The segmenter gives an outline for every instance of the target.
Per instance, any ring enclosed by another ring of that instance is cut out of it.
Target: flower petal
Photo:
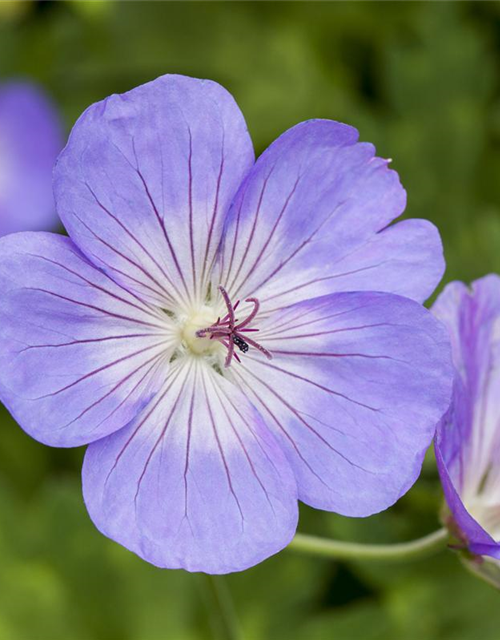
[[[454,524],[450,523],[446,523],[453,529],[458,528],[457,536],[463,537],[469,548],[473,546],[478,554],[494,555],[499,554],[500,549],[500,545],[496,545],[494,540],[474,518],[470,515],[465,506],[457,491],[455,482],[453,481],[442,453],[439,441],[439,437],[440,429],[438,429],[435,448],[437,465],[439,472],[443,489],[447,503],[453,516]],[[480,547],[481,551],[477,550]]]
[[[500,483],[500,412],[498,402],[500,395],[500,277],[491,274],[473,283],[471,291],[463,283],[455,282],[448,285],[433,306],[433,313],[446,325],[451,338],[456,374],[454,397],[451,410],[439,426],[435,443],[438,465],[446,499],[458,528],[466,538],[470,551],[500,558],[499,547],[493,540],[500,535],[500,520],[498,516]]]
[[[239,389],[201,361],[188,363],[178,360],[173,364],[164,388],[136,421],[121,431],[90,446],[85,457],[83,476],[84,497],[91,517],[102,532],[157,566],[215,573],[243,570],[259,562],[285,547],[294,535],[297,522],[297,498],[295,481],[288,463],[258,414]]]
[[[62,128],[55,108],[41,90],[29,83],[17,82],[0,86],[0,235],[23,230],[48,230],[55,227],[58,223],[52,191],[52,171],[58,154],[63,147]]]
[[[450,403],[452,376],[449,343],[443,327],[420,305],[410,300],[390,294],[361,292],[336,294],[299,303],[271,316],[260,327],[259,342],[274,355],[270,362],[250,349],[240,367],[232,367],[233,374],[274,430],[292,463],[298,482],[300,499],[313,506],[351,516],[365,516],[387,508],[409,489],[419,474],[424,454],[432,439],[436,426]]]
[[[388,168],[388,161],[375,157],[373,145],[357,142],[358,135],[355,129],[335,122],[315,120],[303,123],[286,132],[261,156],[239,192],[228,218],[220,260],[220,280],[233,299],[255,294],[262,302],[272,298],[278,308],[303,300],[358,286],[352,290],[367,289],[401,293],[419,299],[433,290],[442,275],[443,260],[440,240],[434,228],[415,222],[379,233],[404,211],[406,196],[396,173]],[[412,247],[408,256],[402,249],[403,245]],[[411,272],[411,278],[404,283],[405,272]]]
[[[300,298],[314,290],[315,295],[328,294],[334,288],[336,292],[345,291],[382,291],[389,292],[423,302],[431,295],[444,272],[445,266],[440,236],[435,226],[427,220],[404,220],[375,234],[366,242],[333,265],[328,270],[327,274],[285,289],[260,300],[266,310],[280,308],[288,300]]]
[[[253,163],[253,150],[243,117],[230,94],[214,82],[168,74],[122,95],[114,95],[90,107],[77,122],[55,170],[55,191],[58,210],[71,237],[85,254],[127,287],[163,304],[205,300],[205,288],[220,236],[221,227],[228,207],[241,181]]]
[[[25,232],[4,237],[0,241],[0,393],[3,401],[23,428],[36,439],[54,446],[76,446],[102,437],[126,425],[147,402],[160,383],[157,370],[168,366],[168,346],[171,335],[168,320],[117,285],[107,276],[93,267],[68,238],[52,234]]]

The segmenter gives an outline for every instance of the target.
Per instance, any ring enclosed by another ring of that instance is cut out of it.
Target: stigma
[[[224,300],[227,312],[222,318],[220,317],[213,323],[209,326],[196,331],[196,336],[200,339],[209,340],[213,343],[223,345],[227,350],[224,366],[229,368],[234,358],[237,362],[241,362],[240,356],[235,352],[235,346],[243,354],[247,353],[251,347],[265,355],[268,359],[272,359],[271,353],[257,342],[246,334],[259,331],[258,329],[250,326],[256,318],[260,308],[260,304],[257,298],[249,298],[244,301],[253,304],[253,308],[247,317],[240,321],[235,315],[235,313],[240,303],[239,300],[233,305],[224,287],[219,286],[219,290]]]

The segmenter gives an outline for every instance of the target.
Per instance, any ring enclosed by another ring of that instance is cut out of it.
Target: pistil
[[[198,330],[196,334],[198,338],[204,338],[209,337],[210,340],[217,340],[227,348],[227,353],[225,361],[225,368],[229,367],[232,361],[233,357],[239,362],[241,362],[239,355],[235,351],[235,345],[243,353],[247,353],[251,346],[264,354],[268,359],[272,359],[271,353],[257,342],[249,337],[247,334],[253,332],[257,332],[259,329],[249,327],[250,323],[254,320],[258,313],[260,308],[260,304],[257,298],[249,298],[244,301],[253,304],[253,308],[249,315],[243,320],[240,323],[235,316],[235,312],[241,302],[239,300],[233,305],[224,287],[218,286],[226,305],[227,313],[223,318],[218,318],[216,322],[209,327]]]

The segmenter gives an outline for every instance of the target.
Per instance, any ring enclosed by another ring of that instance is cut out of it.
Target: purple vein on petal
[[[178,295],[182,295],[179,290],[163,268],[137,237],[131,232],[123,222],[106,207],[101,203],[97,196],[88,183],[85,182],[85,185],[92,195],[96,203],[101,209],[106,214],[110,217],[143,252],[152,262],[156,266]],[[99,240],[107,246],[114,249],[117,254],[126,259],[132,264],[138,268],[140,268],[138,264],[114,248],[94,233],[92,232],[95,238]],[[141,268],[141,271],[150,277],[153,281],[164,289],[150,274]],[[82,224],[85,224],[86,228],[90,230],[88,226],[77,216],[76,216]],[[164,290],[170,297],[171,294]]]
[[[158,395],[147,409],[145,415],[141,417],[139,422],[136,427],[123,446],[117,455],[111,468],[107,475],[105,482],[105,486],[108,483],[109,479],[116,468],[121,458],[137,434],[144,425],[148,419],[163,400],[178,378],[182,371],[182,367],[178,367],[175,372],[171,373],[171,378],[166,385],[164,390],[160,393]]]
[[[218,214],[219,204],[220,190],[224,168],[225,158],[224,154],[225,146],[225,132],[223,128],[222,135],[221,160],[217,179],[216,190],[209,229],[207,239],[203,262],[203,268],[201,278],[202,286],[206,286],[205,278],[210,275],[216,255],[216,251],[210,266],[207,272],[207,263],[216,219]]]
[[[197,287],[196,264],[194,242],[193,213],[193,196],[192,192],[193,186],[192,163],[192,132],[188,124],[187,128],[189,140],[188,163],[188,200],[189,222],[189,236],[191,259],[191,264],[193,284],[193,292],[196,300],[197,295]]]
[[[270,244],[282,219],[288,208],[289,204],[295,193],[300,181],[301,176],[298,176],[289,194],[286,199],[282,208],[274,223],[269,235],[265,241],[252,265],[247,271],[246,275],[242,278],[240,286],[236,288],[233,295],[237,295],[242,285],[250,276],[257,267],[266,251],[267,251]],[[242,259],[240,266],[231,286],[235,286],[245,259]],[[251,242],[250,240],[247,246],[247,252],[250,246]],[[246,252],[244,257],[246,257]]]
[[[254,239],[260,215],[262,204],[267,187],[268,182],[273,172],[275,167],[273,166],[263,182],[257,205],[249,238],[239,265],[233,278],[231,284],[229,284],[229,277],[230,273],[228,272],[226,279],[226,284],[228,289],[231,290],[237,280],[245,262]],[[238,239],[235,233],[233,249],[233,254],[236,247]]]
[[[155,297],[159,295],[159,290],[148,284],[132,276],[128,273],[119,269],[115,266],[111,265],[102,258],[87,248],[87,253],[95,259],[95,264],[101,263],[107,270],[112,271],[124,277],[125,280],[129,280],[138,285],[141,289],[143,288],[153,293]],[[163,288],[163,292],[166,298],[161,298],[167,302],[175,304],[175,300],[167,290]],[[134,293],[129,289],[126,290],[137,299],[145,303],[146,305],[144,298]],[[109,278],[116,283],[114,279],[100,268],[101,273],[105,274]]]
[[[34,398],[34,400],[39,400],[41,399],[55,396],[69,389],[101,372],[119,364],[136,356],[156,348],[163,347],[166,343],[162,341],[128,354],[112,362],[102,366],[88,373],[62,388],[54,392]]]
[[[66,301],[73,304],[95,310],[105,315],[134,323],[140,325],[152,327],[156,329],[164,330],[165,327],[155,324],[120,314],[115,313],[97,306],[82,302],[42,288],[36,287],[23,287],[22,290],[29,290],[47,294]]]
[[[315,432],[314,428],[313,428],[301,418],[299,414],[308,415],[308,417],[312,417],[307,414],[294,408],[280,395],[269,385],[253,372],[250,374],[265,388],[278,398],[282,404],[284,404],[302,423],[307,425],[313,432]],[[324,425],[333,431],[344,437],[353,437],[347,434],[343,431],[332,425]],[[319,420],[317,418],[312,418],[317,420],[320,424],[324,424]]]
[[[115,413],[130,399],[137,389],[148,376],[150,381],[153,379],[155,369],[159,369],[159,365],[164,365],[163,354],[158,354],[151,359],[152,363],[151,365],[142,376],[130,391],[116,407],[96,425],[92,432],[96,430],[105,422]]]
[[[287,356],[320,357],[338,358],[349,357],[355,357],[371,359],[379,359],[388,360],[401,363],[409,366],[413,366],[406,361],[386,355],[355,353],[321,352],[316,352],[281,350],[273,349],[273,354],[279,354]]]
[[[183,283],[188,300],[190,296],[189,293],[190,293],[182,270],[165,225],[164,219],[160,214],[150,192],[146,181],[139,168],[139,165],[135,147],[135,140],[132,138],[132,144],[137,167],[130,163],[130,165],[137,173],[142,183],[151,207],[157,221],[162,231],[176,268]]]
[[[164,354],[162,353],[157,353],[124,376],[120,381],[101,397],[87,407],[78,415],[68,423],[59,427],[58,430],[64,429],[76,422],[125,384],[129,380],[145,367],[153,363],[149,368],[146,373],[134,387],[128,395],[126,399],[128,399],[149,372],[156,366],[157,362]],[[125,400],[116,407],[93,429],[89,432],[91,433],[116,412],[119,407],[123,404]]]
[[[234,234],[234,238],[232,244],[229,266],[227,270],[226,281],[227,286],[227,281],[232,270],[236,249],[240,223],[242,207],[248,190],[245,188],[239,203]],[[214,266],[216,258],[220,253],[220,274],[225,273],[225,245],[224,243],[225,237],[224,232],[220,238],[216,253],[212,262],[211,269]]]
[[[295,441],[290,435],[285,427],[269,407],[259,394],[255,391],[253,387],[243,375],[235,371],[236,377],[240,380],[240,384],[243,383],[262,408],[268,413],[277,426],[279,430],[288,441],[289,441],[295,452],[311,473],[311,474],[315,476],[317,480],[327,488],[337,493],[335,489],[326,483],[322,477],[318,474],[306,459],[301,452],[300,449]]]
[[[320,282],[336,279],[375,269],[391,261],[387,260],[373,265],[371,265],[347,272],[335,274],[334,275],[319,277],[295,286],[267,297],[263,298],[263,302],[268,302],[268,301],[299,290]]]
[[[374,474],[374,472],[361,466],[354,462],[333,446],[306,421],[295,408],[290,405],[280,394],[257,375],[247,370],[247,372],[271,393],[275,397],[309,430],[333,452],[350,465],[363,471],[369,474]],[[305,378],[298,376],[301,379],[315,385],[324,390],[347,399],[356,404],[360,404],[339,393],[335,392],[310,381]],[[330,429],[344,435],[344,434],[331,425]],[[280,370],[286,373],[290,373],[284,370]],[[368,408],[367,405],[359,405]]]
[[[153,309],[141,301],[141,305],[136,304],[116,294],[102,286],[99,285],[61,263],[41,255],[28,253],[25,255],[28,255],[40,259],[56,266],[73,275],[94,288],[102,292],[110,297],[149,315],[154,311]]]
[[[280,335],[280,332],[276,331],[275,333],[266,333],[264,337],[268,338],[273,335],[273,341],[292,340],[318,336],[329,335],[346,332],[357,331],[361,331],[374,328],[393,326],[399,326],[391,323],[376,323],[378,324],[365,325],[354,327],[346,327],[304,334]],[[260,336],[264,335],[262,332]]]
[[[285,259],[281,261],[279,265],[259,283],[252,288],[256,291],[266,284],[294,258],[310,243],[317,234],[330,220],[341,207],[344,206],[347,201],[347,199],[338,204],[334,209],[292,253],[288,255]],[[236,295],[243,285],[242,281],[238,288],[232,294]]]
[[[104,342],[112,340],[130,339],[143,337],[148,338],[153,334],[147,333],[140,333],[138,334],[125,334],[95,338],[84,339],[61,343],[51,344],[44,344],[30,345],[20,350],[18,353],[22,353],[33,349],[54,348],[74,346],[78,345]]]
[[[135,262],[128,256],[117,249],[112,245],[95,233],[78,215],[75,211],[72,211],[72,215],[90,232],[95,239],[121,258],[133,266],[158,287],[158,290],[152,289],[156,294],[160,293],[166,296],[170,301],[175,301],[171,294],[152,274],[139,264]],[[94,254],[93,254],[96,259],[103,264],[114,271],[142,285],[142,283],[115,267],[105,263],[102,258]]]
[[[368,304],[364,304],[325,316],[320,315],[311,320],[303,320],[309,313],[301,308],[298,309],[296,314],[291,318],[285,316],[285,320],[278,324],[278,322],[273,323],[272,329],[276,331],[261,330],[261,335],[265,334],[268,337],[277,333],[283,333],[284,330],[291,331],[304,326],[310,326],[314,324],[353,313],[353,312],[362,310],[368,306]],[[322,309],[331,305],[330,297],[325,297],[324,303],[316,305],[312,311],[315,314]],[[296,325],[289,326],[299,319],[304,321]]]
[[[246,247],[239,266],[238,271],[239,272],[245,260],[254,236],[259,216],[262,203],[264,197],[268,182],[275,167],[273,166],[264,180],[260,194],[258,199],[257,206],[249,239],[246,243]],[[238,246],[240,226],[241,214],[242,209],[248,190],[248,182],[246,185],[239,204],[237,219],[231,251],[231,257],[229,267],[226,276],[226,288],[228,288],[229,279],[232,271],[237,246]]]
[[[247,428],[248,431],[259,448],[270,464],[278,475],[280,475],[280,471],[276,465],[275,462],[263,445],[252,427],[251,423],[248,422],[242,414],[239,408],[235,403],[231,397],[222,390],[228,403],[239,416]]]
[[[305,377],[287,370],[276,365],[263,360],[258,362],[262,365],[266,366],[311,385],[316,387],[330,394],[344,399],[356,405],[374,412],[380,412],[381,409],[370,406],[354,399],[344,394],[324,386]],[[259,379],[272,393],[274,391],[265,383]]]
[[[213,433],[215,438],[223,466],[224,467],[230,491],[237,505],[241,517],[242,531],[244,528],[244,524],[245,520],[239,500],[235,492],[232,481],[231,476],[227,462],[217,429],[212,410],[210,398],[206,385],[205,376],[202,372],[201,380],[202,380],[203,391],[205,395],[207,408]]]
[[[185,463],[183,476],[185,492],[184,507],[184,513],[185,517],[189,522],[188,515],[188,477],[191,446],[191,441],[193,421],[196,390],[197,386],[198,370],[196,366],[194,373],[193,388],[191,396],[187,430],[186,451]]]
[[[233,409],[240,417],[250,433],[262,452],[278,474],[279,476],[279,471],[275,464],[274,460],[270,457],[268,453],[253,430],[252,425],[245,418],[237,405],[231,397],[223,388],[221,391],[224,395],[228,404],[230,404]]]
[[[218,389],[216,384],[212,381],[212,384],[215,392],[218,398],[231,429],[239,444],[249,465],[251,472],[256,479],[262,490],[275,516],[275,510],[266,488],[256,470],[251,458],[239,433],[235,425],[234,424],[231,416],[227,409],[221,394],[223,394],[227,402],[229,400],[228,396],[222,389]],[[236,412],[242,421],[253,434],[258,443],[258,439],[251,429],[247,421],[243,416],[240,411],[236,409]],[[262,445],[260,450],[263,450]],[[273,465],[276,471],[276,468],[274,464]]]
[[[159,436],[157,439],[148,456],[138,481],[134,501],[137,507],[137,500],[143,479],[147,471],[148,467],[155,452],[158,447],[163,440],[167,432],[167,431],[180,400],[184,392],[184,388],[182,384],[177,396],[174,402],[171,410],[163,426]],[[188,378],[191,367],[190,363],[189,368],[185,378]]]

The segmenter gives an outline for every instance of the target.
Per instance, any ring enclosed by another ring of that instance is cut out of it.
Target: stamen
[[[219,285],[219,289],[223,297],[227,307],[228,313],[226,317],[228,317],[230,325],[233,327],[235,322],[234,309],[232,305],[229,297],[227,293],[223,287]]]
[[[235,326],[236,331],[237,330],[241,329],[250,323],[255,317],[260,309],[260,305],[259,301],[255,298],[249,298],[244,301],[254,303],[254,308],[248,317],[242,322]]]
[[[246,336],[245,339],[246,343],[247,343],[255,348],[265,355],[268,359],[272,359],[272,354],[258,343],[255,341],[251,339]]]
[[[257,298],[249,298],[244,301],[253,304],[253,309],[245,319],[238,323],[238,319],[235,316],[235,311],[241,302],[238,300],[233,307],[229,296],[223,286],[218,286],[227,308],[227,314],[222,318],[218,317],[216,322],[212,326],[196,331],[196,336],[200,338],[207,337],[217,340],[226,347],[228,351],[225,360],[225,368],[229,367],[234,356],[237,362],[241,362],[239,355],[234,351],[235,344],[242,353],[248,352],[250,345],[265,355],[268,359],[272,359],[272,354],[258,343],[244,334],[258,331],[258,328],[249,328],[248,325],[255,319],[261,306]]]
[[[225,368],[227,368],[230,366],[232,358],[234,354],[234,343],[231,339],[227,344],[227,348],[228,350],[225,361]]]

